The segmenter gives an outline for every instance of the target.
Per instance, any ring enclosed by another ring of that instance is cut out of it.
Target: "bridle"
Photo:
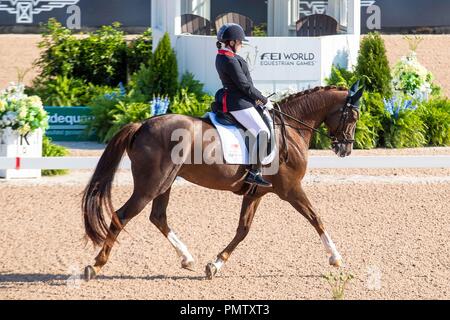
[[[341,112],[341,115],[338,127],[336,129],[335,134],[329,136],[332,141],[332,146],[336,146],[339,144],[352,144],[355,142],[354,137],[356,127],[356,123],[352,128],[351,133],[348,133],[346,129],[347,121],[349,117],[354,110],[357,114],[357,119],[359,119],[360,111],[359,106],[355,105],[350,102],[351,98],[348,96],[345,106],[337,110],[331,114],[326,117],[333,115],[337,112]],[[337,139],[336,134],[337,132],[341,137],[342,135],[342,139]]]

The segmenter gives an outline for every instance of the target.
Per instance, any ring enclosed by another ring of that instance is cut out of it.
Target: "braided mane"
[[[293,94],[283,99],[279,103],[280,107],[285,111],[293,115],[297,115],[302,114],[302,115],[315,113],[320,108],[323,106],[324,98],[320,93],[323,93],[335,91],[348,91],[348,89],[344,87],[330,86],[319,86],[317,87]]]

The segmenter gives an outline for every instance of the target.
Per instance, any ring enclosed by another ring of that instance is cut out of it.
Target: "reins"
[[[291,116],[281,111],[281,109],[278,103],[275,103],[275,105],[279,108],[277,109],[274,108],[273,111],[275,111],[281,115],[294,121],[317,133],[318,133],[323,136],[324,136],[333,141],[335,139],[328,134],[327,134],[309,125],[303,121],[294,117]],[[294,128],[300,130],[302,129],[300,128]]]

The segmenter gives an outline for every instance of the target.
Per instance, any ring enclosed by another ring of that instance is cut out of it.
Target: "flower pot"
[[[9,128],[0,129],[0,157],[16,158],[17,157],[23,158],[42,157],[42,144],[43,134],[41,129],[36,130],[25,137],[21,137],[19,133]],[[41,178],[41,169],[18,169],[0,169],[0,178],[12,179],[19,178]]]

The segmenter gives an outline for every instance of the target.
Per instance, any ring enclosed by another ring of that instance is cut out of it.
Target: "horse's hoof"
[[[343,265],[342,258],[338,256],[339,257],[331,256],[329,259],[329,263],[330,265],[335,267],[338,268],[342,266]]]
[[[84,271],[84,280],[87,282],[95,278],[97,274],[92,266],[87,266]]]
[[[206,276],[208,280],[212,280],[216,274],[217,273],[217,269],[213,263],[208,263],[205,269]]]
[[[183,269],[185,269],[191,271],[195,271],[195,265],[194,261],[190,261],[186,262],[182,261],[181,265]]]

